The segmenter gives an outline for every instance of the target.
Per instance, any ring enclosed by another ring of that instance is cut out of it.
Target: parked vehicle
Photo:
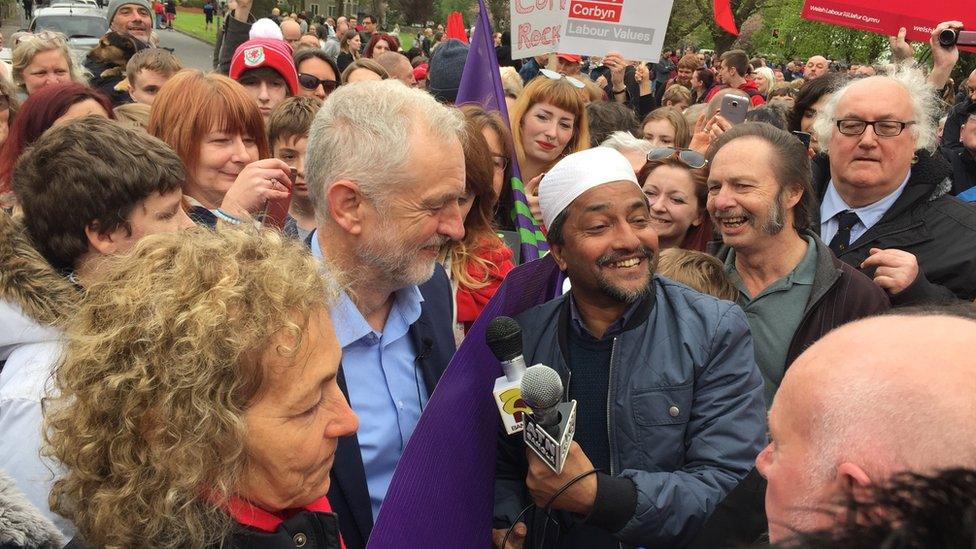
[[[109,30],[109,23],[105,15],[104,10],[98,7],[94,0],[82,0],[69,2],[56,2],[47,7],[36,9],[28,29],[31,33],[47,30],[63,33],[68,39],[69,46],[78,59],[83,59],[98,43],[99,38]]]

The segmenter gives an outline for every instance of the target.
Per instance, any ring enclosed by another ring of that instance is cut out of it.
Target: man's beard
[[[767,212],[767,220],[758,228],[763,232],[769,235],[774,236],[780,233],[785,227],[785,214],[780,200],[780,196],[778,196],[770,205]],[[741,217],[745,218],[746,223],[755,226],[756,219],[754,215],[740,207],[734,209],[717,211],[712,216],[713,220],[719,225],[722,219]]]
[[[616,286],[603,276],[602,271],[597,271],[597,282],[599,290],[608,297],[620,303],[631,304],[646,298],[654,291],[652,282],[657,262],[657,257],[652,249],[646,246],[639,246],[636,251],[646,259],[648,271],[646,284],[636,289],[630,290]],[[621,259],[633,252],[619,252],[603,255],[596,261],[599,266],[604,267]]]
[[[421,246],[411,246],[400,236],[403,232],[400,228],[384,219],[371,236],[367,236],[356,250],[363,267],[372,271],[364,274],[371,276],[378,275],[390,283],[397,289],[424,283],[433,276],[436,260],[427,261],[417,257],[421,248],[434,247],[438,249],[448,240],[445,236],[435,235]]]

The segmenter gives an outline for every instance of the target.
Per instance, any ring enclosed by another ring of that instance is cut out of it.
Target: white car
[[[80,2],[75,0],[70,3],[55,3],[50,6],[36,9],[28,29],[31,33],[47,30],[58,32],[66,36],[71,50],[82,60],[98,43],[101,36],[108,32],[109,26],[104,10],[98,7],[94,0]]]

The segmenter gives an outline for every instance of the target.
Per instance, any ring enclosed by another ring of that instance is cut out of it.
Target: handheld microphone
[[[500,361],[504,375],[496,379],[493,391],[493,397],[508,435],[523,431],[523,415],[530,411],[522,400],[520,383],[526,367],[522,352],[522,331],[516,320],[506,316],[498,316],[490,322],[486,332],[486,341],[494,356]]]
[[[539,364],[526,369],[521,381],[521,391],[523,400],[533,411],[525,416],[523,437],[527,446],[557,475],[561,473],[575,433],[576,401],[562,402],[563,385],[559,374],[552,368]]]

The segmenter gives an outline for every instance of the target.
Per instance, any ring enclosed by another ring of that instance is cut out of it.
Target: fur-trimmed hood
[[[27,500],[14,483],[4,472],[0,470],[0,546],[46,549],[56,549],[62,547],[65,542],[57,528],[34,507]]]
[[[0,214],[0,362],[5,358],[4,348],[51,338],[51,334],[59,329],[78,303],[80,291],[46,261],[34,247],[21,221],[4,214]]]

